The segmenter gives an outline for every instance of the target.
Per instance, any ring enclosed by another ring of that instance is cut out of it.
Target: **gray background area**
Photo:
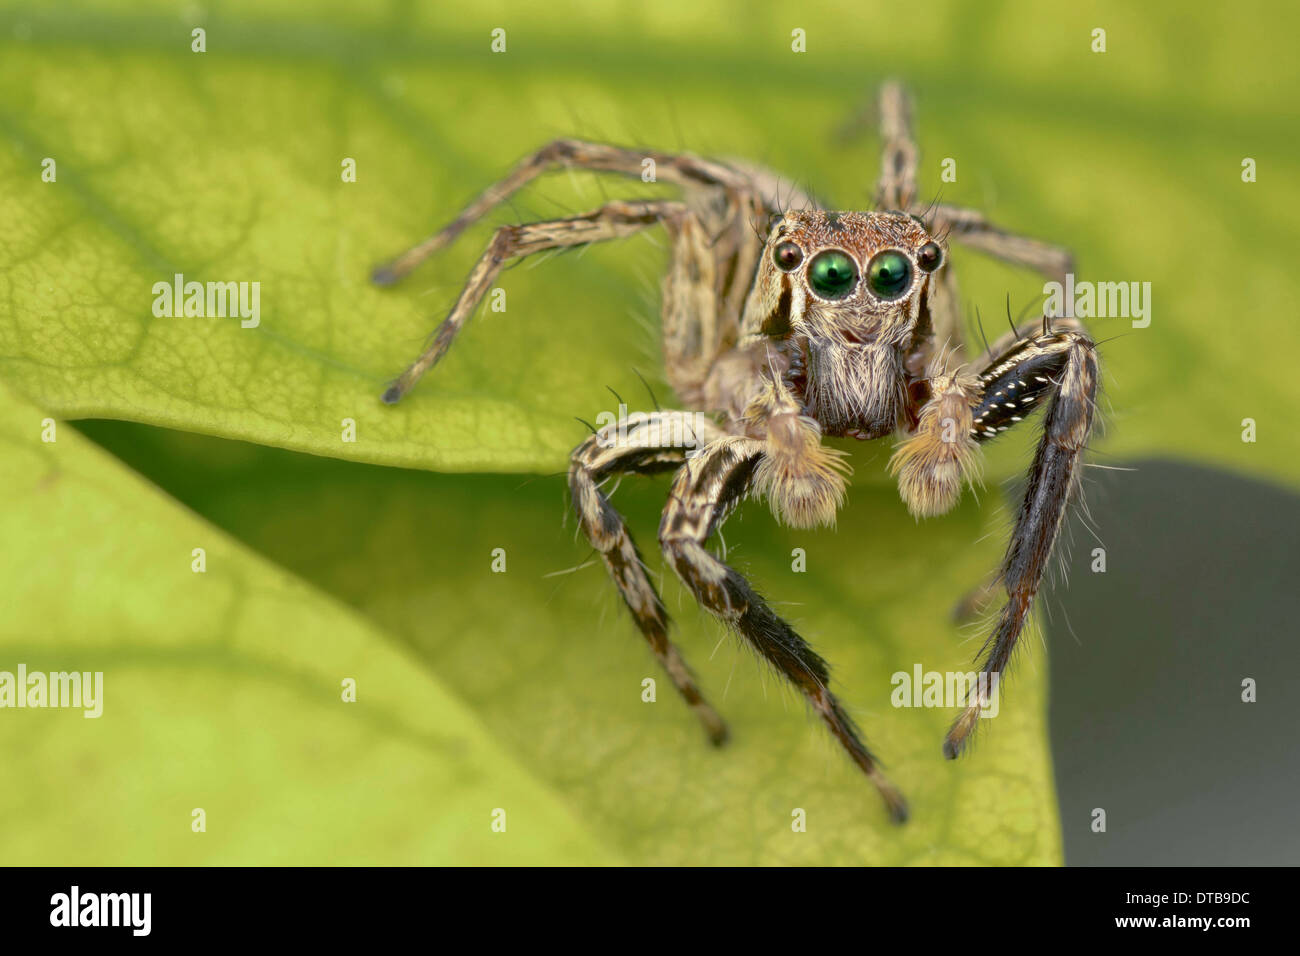
[[[1067,865],[1300,864],[1300,748],[1296,741],[1296,694],[1300,689],[1299,598],[1300,562],[1300,498],[1279,488],[1206,469],[1147,460],[1128,473],[1090,470],[1089,507],[1108,558],[1106,574],[1073,573],[1068,587],[1054,590],[1046,623],[1051,653],[1050,723]],[[1077,548],[1098,546],[1076,516],[1071,531]],[[1241,682],[1249,676],[1257,682],[1257,703],[1243,704]],[[1107,832],[1093,834],[1090,825],[1096,806],[1107,811]]]

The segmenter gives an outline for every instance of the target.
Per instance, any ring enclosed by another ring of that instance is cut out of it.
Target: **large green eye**
[[[851,257],[839,250],[828,250],[818,254],[811,262],[808,267],[809,280],[813,290],[820,296],[827,299],[838,299],[847,296],[856,285],[858,277],[857,267]]]
[[[899,250],[885,250],[873,257],[868,266],[868,282],[871,289],[879,298],[888,299],[898,298],[907,290],[911,283],[912,269],[909,259]]]

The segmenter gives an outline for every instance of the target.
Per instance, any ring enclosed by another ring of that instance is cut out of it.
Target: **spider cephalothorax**
[[[499,228],[428,348],[383,395],[394,403],[442,357],[508,260],[538,252],[618,239],[662,224],[672,241],[662,306],[665,373],[685,410],[640,412],[595,432],[573,451],[568,482],[582,530],[600,556],[652,651],[716,744],[726,740],[727,727],[706,700],[668,632],[668,615],[632,538],[601,485],[615,474],[674,472],[658,535],[666,561],[696,598],[794,685],[878,790],[896,821],[906,819],[906,803],[884,774],[829,684],[829,666],[741,575],[704,545],[734,508],[748,496],[766,497],[778,520],[800,527],[832,523],[846,493],[844,454],[823,444],[823,437],[899,438],[890,464],[905,503],[917,517],[947,512],[979,472],[981,445],[1043,407],[1042,434],[999,577],[1006,597],[983,653],[984,677],[1000,677],[1024,628],[1078,477],[1092,421],[1099,372],[1094,346],[1076,320],[1045,318],[1002,338],[973,362],[966,355],[959,302],[944,237],[1062,280],[1070,257],[1057,247],[1004,232],[973,211],[944,204],[916,205],[916,152],[902,88],[889,84],[880,97],[884,158],[876,205],[895,212],[829,212],[767,170],[738,163],[564,139],[546,145],[472,203],[450,225],[374,273],[378,283],[394,282],[528,182],[554,166],[638,176],[651,160],[661,180],[683,188],[683,200],[612,201],[583,216]],[[944,741],[947,757],[959,754],[985,708],[991,679],[970,695]]]
[[[930,335],[926,304],[934,272],[943,264],[943,249],[918,220],[901,213],[827,212],[813,210],[787,213],[772,227],[742,322],[742,346],[759,337],[771,339],[794,366],[788,382],[793,394],[826,435],[874,439],[894,432],[904,408],[906,378],[905,359],[917,337]]]

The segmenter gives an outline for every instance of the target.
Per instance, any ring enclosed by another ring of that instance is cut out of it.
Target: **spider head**
[[[893,341],[917,322],[928,281],[944,262],[944,249],[917,218],[902,213],[814,212],[791,212],[777,219],[767,241],[765,270],[770,283],[792,292],[789,324],[796,334],[842,339],[849,344],[864,345]]]
[[[899,212],[881,213],[808,211],[788,213],[773,220],[747,312],[749,330],[777,339],[793,340],[806,354],[807,383],[804,396],[810,412],[829,434],[854,433],[876,437],[893,429],[905,378],[902,361],[918,330],[927,331],[929,290],[946,257],[946,250],[918,218]]]

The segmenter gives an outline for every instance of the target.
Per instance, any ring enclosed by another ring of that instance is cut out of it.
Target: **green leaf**
[[[6,709],[0,712],[0,739],[9,784],[0,792],[0,864],[11,865],[357,864],[608,863],[617,859],[573,817],[550,790],[518,766],[458,699],[367,621],[184,510],[63,424],[46,444],[42,413],[0,391],[0,479],[8,498],[0,514],[0,580],[4,581],[6,613],[0,617],[0,672],[102,672],[101,715],[87,719],[82,709]],[[506,809],[506,832],[491,829],[495,809]],[[343,703],[343,680],[355,680],[356,702]],[[191,830],[195,808],[205,811],[205,833]],[[194,548],[203,548],[206,571],[194,572]]]
[[[888,823],[878,797],[793,693],[697,607],[652,553],[665,481],[628,478],[613,498],[662,579],[680,647],[733,732],[732,742],[720,751],[707,745],[697,722],[666,682],[600,566],[564,523],[563,479],[438,475],[317,459],[155,430],[96,424],[92,435],[249,545],[357,609],[466,699],[505,747],[562,796],[577,818],[628,861],[653,864],[1060,863],[1061,852],[1045,723],[1046,666],[1037,634],[1027,635],[1019,666],[1003,687],[1000,714],[983,723],[974,754],[955,762],[944,760],[940,744],[956,709],[893,708],[891,679],[900,672],[967,671],[985,633],[977,627],[959,632],[948,616],[957,598],[981,581],[1000,556],[1004,519],[969,502],[943,522],[914,523],[891,488],[856,488],[835,532],[781,529],[759,503],[744,506],[724,529],[729,559],[767,593],[833,666],[834,684],[911,802],[914,819],[901,829]],[[807,812],[807,833],[790,830],[795,807]],[[656,702],[642,702],[642,680],[657,679]],[[792,570],[795,547],[806,551],[807,573]],[[505,549],[506,573],[491,571],[496,548]],[[1067,562],[1077,573],[1087,566],[1087,548]]]

